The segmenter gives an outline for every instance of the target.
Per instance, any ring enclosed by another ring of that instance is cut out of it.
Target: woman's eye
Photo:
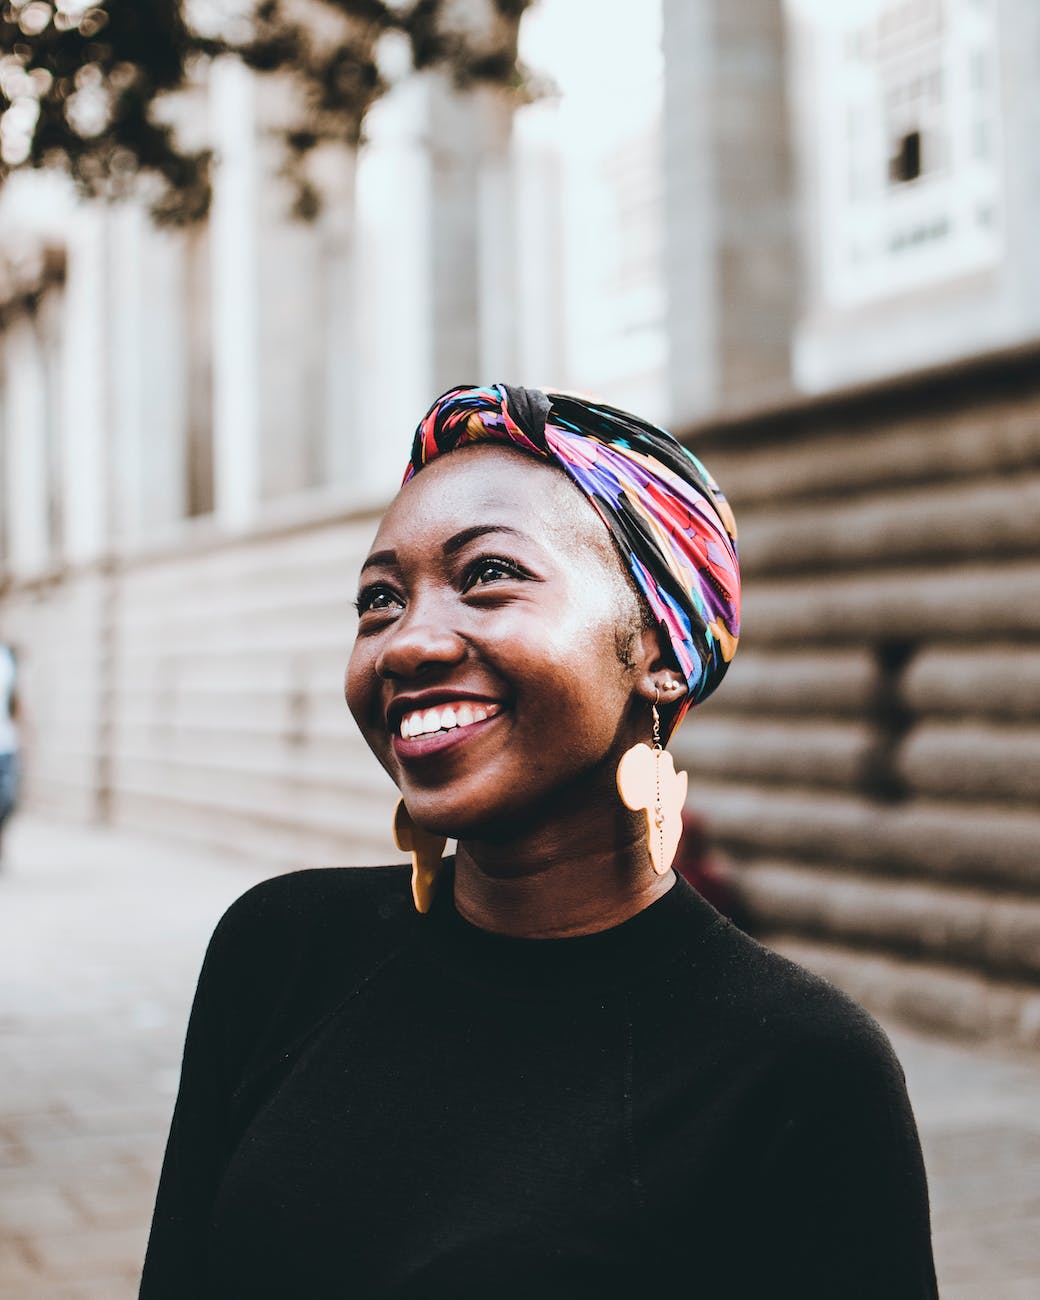
[[[355,607],[359,616],[369,612],[379,612],[391,609],[401,603],[399,597],[389,588],[382,586],[373,586],[362,590],[355,601]]]
[[[463,590],[469,590],[473,587],[508,579],[524,578],[525,574],[518,566],[511,562],[497,557],[484,557],[467,568]]]

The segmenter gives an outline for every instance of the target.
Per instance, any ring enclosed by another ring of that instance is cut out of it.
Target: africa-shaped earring
[[[411,890],[416,909],[421,913],[428,913],[432,904],[438,877],[443,865],[442,855],[447,839],[425,830],[414,823],[406,807],[404,800],[400,798],[395,809],[393,827],[394,840],[398,848],[411,854],[412,858]]]
[[[659,696],[655,688],[655,700],[652,706],[653,748],[642,742],[631,747],[622,757],[617,770],[617,786],[624,804],[632,811],[645,811],[650,857],[655,872],[660,875],[666,874],[674,859],[682,833],[682,811],[688,787],[688,777],[685,771],[677,773],[671,755],[661,746],[660,719],[657,707]]]

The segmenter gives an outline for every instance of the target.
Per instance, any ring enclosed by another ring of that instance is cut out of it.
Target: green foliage
[[[217,57],[238,57],[258,73],[280,76],[294,84],[297,111],[283,133],[286,172],[295,186],[297,216],[312,217],[320,208],[320,195],[308,176],[307,159],[322,143],[359,144],[367,111],[389,87],[379,61],[380,40],[391,35],[407,43],[414,69],[445,68],[461,87],[483,81],[522,90],[526,81],[516,55],[516,24],[531,0],[390,0],[256,0],[247,18],[214,33],[191,26],[180,0],[0,0],[0,186],[14,170],[54,166],[67,172],[87,196],[117,198],[144,190],[160,223],[188,223],[205,215],[210,201],[210,152],[184,146],[172,122],[179,97],[189,96],[201,80],[206,63]]]

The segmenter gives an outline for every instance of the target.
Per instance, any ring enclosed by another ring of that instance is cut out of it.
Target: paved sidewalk
[[[162,1150],[171,1109],[186,1016],[206,941],[225,905],[268,871],[238,860],[128,833],[63,825],[22,817],[9,828],[0,895],[0,1300],[129,1300],[135,1295]],[[1040,1295],[1040,1060],[927,1039],[896,1030],[892,1033],[904,1064],[924,1143],[932,1190],[937,1255],[943,1300],[1033,1300]]]

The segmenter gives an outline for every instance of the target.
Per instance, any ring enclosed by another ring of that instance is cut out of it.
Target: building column
[[[256,514],[259,497],[259,394],[260,374],[257,307],[257,242],[256,219],[258,193],[253,73],[235,59],[218,59],[211,72],[210,100],[215,153],[211,223],[213,350],[214,513],[222,525],[232,530],[248,526]]]
[[[103,552],[109,540],[108,516],[109,504],[106,334],[109,324],[106,311],[106,212],[98,205],[85,204],[68,224],[67,269],[64,291],[62,328],[64,339],[61,394],[62,474],[65,555],[72,563],[90,560]]]
[[[478,158],[478,267],[479,373],[482,380],[516,382],[519,352],[516,211],[512,148],[514,105],[510,92],[492,88],[484,88],[473,92],[473,106],[479,131]]]
[[[143,433],[146,393],[143,370],[143,333],[145,326],[142,247],[144,215],[134,204],[126,204],[107,212],[107,259],[106,270],[108,338],[108,420],[111,443],[109,473],[111,538],[118,544],[132,543],[140,538],[146,524],[140,489],[144,454]]]
[[[12,320],[0,338],[3,365],[5,454],[4,474],[7,545],[6,567],[16,575],[33,574],[46,568],[51,559],[48,508],[48,479],[47,378],[41,343],[34,320],[28,315]]]
[[[438,392],[455,383],[480,383],[509,378],[516,361],[514,260],[509,163],[511,104],[494,91],[457,92],[440,73],[422,73],[403,82],[372,111],[368,120],[369,142],[359,160],[357,179],[357,350],[360,388],[357,418],[361,440],[354,457],[361,466],[360,492],[382,496],[396,490],[417,420]]]
[[[786,96],[785,22],[783,0],[663,0],[663,46],[665,58],[665,257],[668,298],[670,419],[679,426],[714,409],[747,405],[777,397],[790,389],[790,354],[797,302],[798,270],[793,176]]]
[[[143,400],[137,433],[142,447],[136,488],[145,527],[150,531],[172,527],[188,513],[188,432],[189,410],[187,387],[189,380],[187,333],[187,241],[181,233],[157,228],[144,217],[141,290],[145,296],[141,363]]]
[[[355,202],[357,159],[356,151],[333,150],[319,177],[324,204],[319,223],[320,250],[319,285],[324,333],[322,342],[321,427],[321,479],[326,485],[349,485],[356,472],[356,456],[352,448],[351,430],[357,411],[357,392],[362,373],[357,352],[358,306],[357,269],[355,261]]]
[[[356,468],[352,489],[361,497],[386,497],[396,489],[407,453],[409,434],[424,406],[433,397],[431,240],[426,160],[423,142],[425,87],[419,77],[400,84],[370,111],[366,124],[367,142],[358,159],[356,198],[356,345],[359,379],[352,433],[351,459]]]

